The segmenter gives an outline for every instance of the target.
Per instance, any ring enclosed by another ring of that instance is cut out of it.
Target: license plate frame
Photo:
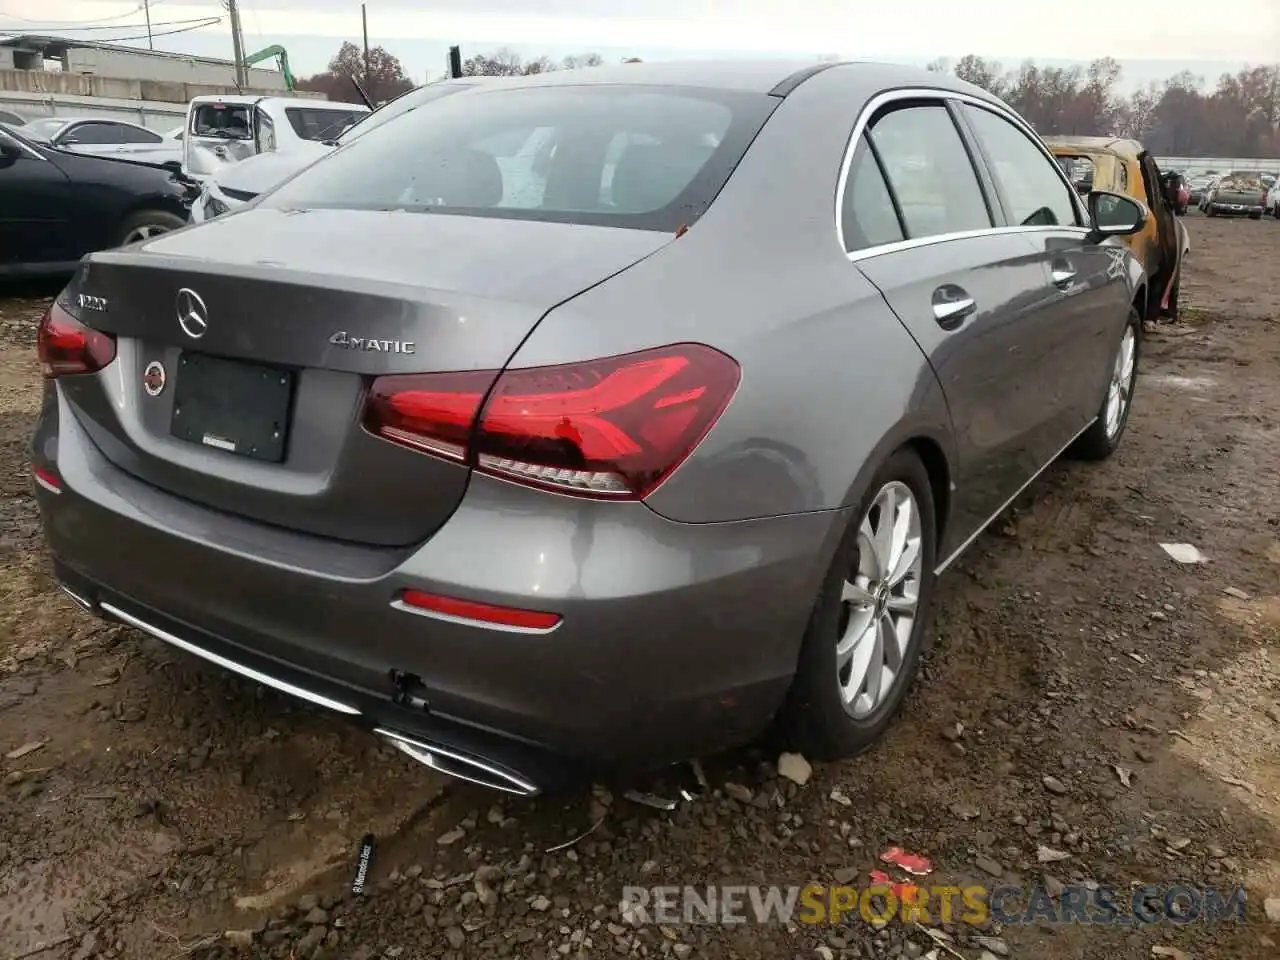
[[[277,463],[284,461],[292,411],[295,371],[250,361],[231,359],[184,350],[178,357],[169,433],[178,439],[249,459]]]

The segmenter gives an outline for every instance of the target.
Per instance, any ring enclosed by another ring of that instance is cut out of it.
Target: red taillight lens
[[[364,416],[365,428],[387,439],[452,460],[465,461],[473,427],[479,408],[497,375],[493,370],[476,372],[386,376],[378,378],[371,388]]]
[[[681,344],[604,359],[546,367],[509,370],[498,376],[491,372],[385,377],[375,381],[365,419],[366,428],[388,439],[451,459],[470,462],[481,471],[560,492],[614,499],[644,498],[692,452],[726,407],[739,383],[740,369],[730,357],[702,344]]]
[[[85,326],[55,303],[51,306],[42,319],[37,332],[37,351],[43,374],[47,378],[94,372],[107,366],[115,358],[116,346],[114,337]]]

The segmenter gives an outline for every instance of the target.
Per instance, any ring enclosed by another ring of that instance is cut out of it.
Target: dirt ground
[[[779,778],[767,747],[707,761],[712,791],[663,813],[599,789],[519,803],[438,778],[355,730],[121,628],[93,620],[54,590],[29,485],[27,441],[41,392],[31,342],[43,299],[31,293],[0,304],[0,958],[326,957],[879,957],[1232,960],[1280,956],[1280,927],[1264,920],[1263,898],[1280,895],[1280,291],[1280,222],[1190,218],[1194,247],[1183,284],[1184,317],[1147,339],[1130,432],[1119,454],[1105,465],[1055,465],[943,580],[936,641],[904,714],[882,745],[855,761],[818,767],[806,787]],[[1107,884],[1123,892],[1143,883],[1248,888],[1246,923],[912,925],[873,926],[855,915],[840,925],[624,926],[618,905],[625,885],[865,883],[879,853],[896,844],[932,858],[937,882]],[[366,896],[348,892],[362,835],[377,837]],[[1165,542],[1193,543],[1208,562],[1183,566],[1160,549]],[[594,833],[567,849],[545,853],[603,819]]]

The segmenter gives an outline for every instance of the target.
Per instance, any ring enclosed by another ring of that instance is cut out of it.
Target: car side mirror
[[[1139,232],[1145,227],[1149,214],[1145,206],[1125,195],[1103,190],[1093,190],[1088,195],[1088,209],[1092,224],[1090,238],[1095,243],[1109,237],[1129,236]]]

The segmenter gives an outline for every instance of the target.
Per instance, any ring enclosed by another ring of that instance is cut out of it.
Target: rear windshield
[[[299,138],[311,141],[321,141],[335,138],[358,119],[366,115],[366,111],[302,108],[288,107],[285,111],[289,123]]]
[[[766,95],[684,88],[603,85],[538,87],[474,92],[466,97],[443,97],[356,138],[270,194],[263,202],[274,207],[410,211],[612,225],[669,231],[693,222],[711,203],[778,101]]]
[[[343,133],[342,138],[344,142],[366,133],[385,123],[436,99],[469,89],[469,85],[438,83],[413,89],[381,105],[374,111],[361,115],[353,126]]]
[[[243,104],[204,103],[196,106],[192,121],[192,130],[196,136],[219,137],[225,139],[251,139],[250,106]]]

